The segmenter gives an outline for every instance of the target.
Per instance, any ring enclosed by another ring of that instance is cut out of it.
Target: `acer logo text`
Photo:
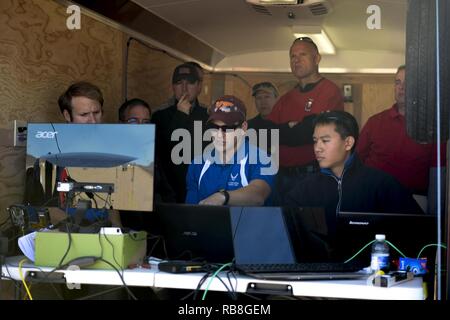
[[[39,139],[51,139],[55,138],[55,137],[58,132],[56,130],[55,132],[49,131],[37,131],[35,137]]]

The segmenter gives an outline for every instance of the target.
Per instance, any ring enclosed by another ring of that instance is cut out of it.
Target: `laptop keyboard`
[[[290,272],[295,273],[318,272],[355,272],[360,270],[366,267],[360,263],[345,263],[327,262],[325,263],[306,263],[284,264],[247,264],[237,265],[236,268],[241,271],[245,273],[278,273],[282,272],[285,273]]]

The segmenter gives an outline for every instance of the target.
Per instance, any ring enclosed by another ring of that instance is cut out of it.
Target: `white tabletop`
[[[387,288],[377,287],[366,284],[366,280],[335,280],[293,281],[269,281],[241,275],[231,276],[229,282],[225,272],[218,274],[224,282],[236,292],[246,293],[250,287],[257,287],[262,284],[286,289],[291,290],[294,296],[301,296],[350,299],[410,300],[422,300],[426,298],[424,292],[422,278],[418,277],[406,282]],[[139,267],[134,269],[127,269],[123,271],[124,282],[130,286],[139,286],[186,289],[196,289],[200,280],[204,275],[204,273],[173,274],[159,271],[156,266],[152,265],[151,269]],[[98,270],[82,269],[80,270],[59,270],[55,272],[63,273],[67,283],[110,285],[119,285],[123,284],[116,270]],[[3,268],[3,275],[20,280],[18,264],[23,257],[8,257]],[[24,275],[34,271],[51,271],[52,267],[38,267],[29,262],[23,264],[22,269]],[[214,278],[210,284],[209,291],[228,291],[219,279]],[[205,290],[211,278],[203,282],[201,289]]]

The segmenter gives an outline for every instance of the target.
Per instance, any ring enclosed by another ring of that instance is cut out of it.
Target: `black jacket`
[[[195,101],[189,115],[177,110],[176,103],[165,109],[159,110],[153,114],[152,121],[156,126],[156,152],[157,156],[160,161],[161,167],[171,187],[174,190],[177,202],[183,203],[185,201],[186,189],[186,176],[189,163],[174,164],[171,158],[171,154],[173,147],[179,144],[183,140],[177,141],[171,141],[172,132],[177,129],[185,129],[189,131],[191,139],[190,160],[194,159],[194,121],[201,121],[203,125],[201,133],[203,135],[206,122],[208,118],[207,110],[199,106],[198,101]],[[202,137],[195,137],[198,139],[202,139]]]
[[[279,145],[296,146],[300,146],[314,143],[312,138],[314,129],[314,122],[316,117],[317,116],[313,114],[304,118],[303,120],[291,128],[289,127],[288,123],[280,124],[276,124],[269,120],[262,118],[260,114],[248,121],[248,127],[256,130],[265,129],[269,130],[274,129],[279,129]],[[270,139],[270,133],[268,133],[268,138],[269,151],[270,149],[271,142]]]
[[[421,209],[408,190],[403,187],[396,179],[384,172],[364,165],[354,153],[347,161],[342,178],[340,179],[333,175],[330,169],[323,169],[319,172],[312,174],[300,181],[286,197],[284,202],[288,206],[295,206],[324,207],[325,209],[328,227],[331,235],[335,233],[336,227],[336,219],[338,211],[361,212],[394,213],[424,213]]]

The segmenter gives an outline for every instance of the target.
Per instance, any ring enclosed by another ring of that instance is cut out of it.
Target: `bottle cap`
[[[386,238],[384,234],[376,234],[375,239],[378,240],[385,240]]]

